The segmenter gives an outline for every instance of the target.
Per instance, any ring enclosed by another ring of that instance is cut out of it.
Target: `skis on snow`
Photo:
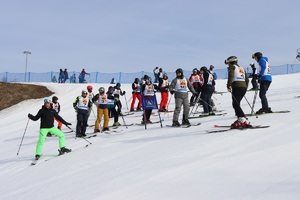
[[[177,127],[175,126],[170,125],[166,125],[166,127],[179,128],[188,128],[194,126],[198,126],[202,124],[200,123],[196,123],[196,124],[182,125]]]
[[[241,128],[231,128],[231,126],[223,125],[214,125],[215,128],[222,128],[224,129],[216,130],[206,130],[207,133],[213,133],[226,132],[232,130],[241,130],[254,129],[267,128],[271,126],[254,125],[250,125],[249,127]]]

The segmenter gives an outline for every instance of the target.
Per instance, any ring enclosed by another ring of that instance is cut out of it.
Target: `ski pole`
[[[123,115],[121,115],[123,122],[126,127],[126,129],[129,127],[127,126]]]
[[[127,112],[129,112],[127,100],[126,94],[124,94],[126,103]]]
[[[258,90],[256,90],[254,95],[252,107],[251,105],[251,114],[254,114],[254,108],[257,96]]]
[[[28,119],[24,132],[23,136],[21,140],[21,142],[19,146],[18,153],[17,151],[17,156],[18,156],[22,143],[27,129],[29,122],[30,119],[28,117]]]
[[[251,114],[254,114],[254,112],[247,98],[246,97],[245,95],[244,97],[247,102],[249,106],[252,110],[251,109]],[[258,118],[258,116],[259,115],[255,114],[256,118]]]
[[[92,144],[90,141],[83,137],[79,137],[83,139],[90,144]],[[72,132],[76,133],[72,128],[67,125],[65,126],[70,129]],[[76,138],[75,137],[75,139],[76,139]]]

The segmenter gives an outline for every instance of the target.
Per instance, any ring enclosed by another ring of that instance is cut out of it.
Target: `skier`
[[[111,112],[112,116],[114,117],[114,121],[113,126],[119,126],[122,125],[118,122],[119,118],[119,114],[116,110],[115,105],[116,107],[114,93],[114,88],[113,86],[109,86],[108,90],[106,94],[107,94],[108,107],[108,111]]]
[[[254,63],[251,63],[250,66],[252,69],[252,73],[249,77],[253,78],[252,79],[251,81],[252,87],[250,90],[257,90],[258,88],[257,79],[256,68]]]
[[[81,96],[78,96],[73,103],[73,106],[77,113],[77,118],[76,133],[76,137],[84,137],[87,135],[85,134],[86,130],[88,117],[88,111],[92,105],[92,104],[88,97],[87,96],[87,92],[86,90],[82,90]]]
[[[201,66],[200,72],[202,72],[203,82],[202,89],[200,97],[202,102],[203,108],[203,113],[206,114],[214,115],[213,111],[212,113],[211,98],[214,91],[214,87],[215,83],[213,76],[204,65],[202,68]]]
[[[120,116],[124,115],[122,113],[122,104],[120,100],[120,95],[122,96],[126,94],[126,92],[121,90],[121,84],[119,83],[117,83],[115,87],[114,85],[114,96],[116,103],[117,107],[118,107],[117,111]]]
[[[92,103],[92,100],[94,96],[93,91],[93,87],[90,85],[88,85],[87,88],[87,92],[88,92],[87,96]],[[88,119],[92,110],[92,106],[91,106],[88,111]]]
[[[134,111],[134,108],[136,99],[138,99],[139,102],[138,103],[136,111],[140,111],[141,110],[141,106],[142,102],[140,91],[140,82],[139,78],[135,78],[134,82],[132,84],[132,100],[131,104],[130,111]]]
[[[272,111],[268,104],[268,101],[266,96],[266,92],[267,92],[272,81],[272,77],[270,71],[270,66],[268,62],[268,58],[267,57],[263,57],[263,55],[261,52],[257,52],[253,54],[252,57],[254,59],[258,62],[259,66],[258,73],[258,81],[260,84],[259,96],[261,100],[262,108],[260,109],[256,112],[257,114],[266,113],[272,113]]]
[[[60,111],[60,103],[58,102],[58,98],[57,96],[53,96],[52,99],[52,104],[53,108],[57,113],[58,115]],[[61,122],[55,118],[54,118],[56,122],[57,120],[58,124],[57,128],[60,130],[61,130],[62,124],[62,122]]]
[[[145,75],[144,78],[145,83],[142,85],[141,90],[143,105],[144,115],[143,113],[142,122],[140,123],[145,124],[151,124],[150,118],[152,113],[153,106],[157,106],[158,105],[153,105],[149,108],[150,107],[146,108],[146,104],[145,103],[150,101],[153,102],[155,101],[152,101],[152,98],[156,98],[155,96],[154,87],[151,81],[149,76]]]
[[[238,58],[235,56],[230,56],[225,60],[225,64],[229,65],[228,66],[228,75],[227,88],[230,93],[231,91],[232,97],[232,105],[235,111],[235,113],[238,118],[232,125],[231,123],[231,128],[245,128],[250,126],[250,122],[248,121],[247,120],[245,115],[241,107],[240,103],[242,99],[246,93],[248,85],[249,80],[245,73],[244,69],[238,65]]]
[[[169,91],[168,88],[169,88],[169,84],[168,77],[166,73],[164,73],[162,78],[159,79],[159,83],[158,87],[161,93],[161,95],[160,110],[158,111],[163,112],[167,112],[167,107]]]
[[[185,78],[183,74],[183,70],[179,67],[176,71],[176,76],[172,81],[169,87],[170,93],[173,94],[175,93],[174,97],[175,99],[175,108],[173,116],[173,121],[172,126],[175,127],[179,127],[181,126],[178,120],[181,109],[181,106],[183,106],[183,114],[182,125],[190,125],[190,123],[188,119],[190,109],[189,105],[188,88],[192,93],[193,95],[197,95],[197,94],[190,82]]]
[[[29,113],[28,118],[34,121],[36,121],[39,119],[41,119],[39,139],[36,146],[36,152],[35,159],[38,160],[42,154],[42,150],[45,139],[48,132],[55,135],[59,138],[60,155],[62,154],[71,152],[71,149],[66,148],[65,139],[64,133],[54,126],[54,118],[58,119],[60,121],[67,126],[72,124],[65,121],[62,117],[58,115],[56,111],[52,109],[51,102],[49,98],[45,98],[47,99],[44,99],[44,104],[42,107],[35,116]]]
[[[194,106],[196,104],[194,103],[198,103],[198,102],[194,102],[197,98],[199,95],[200,94],[203,82],[203,80],[202,76],[199,75],[200,72],[199,71],[197,68],[194,68],[192,74],[190,76],[189,80],[190,82],[197,94],[196,95],[192,95],[190,99],[190,106]]]
[[[108,107],[107,93],[106,95],[104,87],[100,87],[98,91],[100,92],[93,97],[92,102],[97,104],[97,118],[95,122],[95,126],[94,133],[100,132],[99,125],[101,122],[101,121],[104,114],[104,122],[102,131],[107,131],[109,130],[108,126],[109,122]]]
[[[158,77],[159,79],[158,75],[159,71],[159,67],[157,66],[153,69],[154,77],[154,83],[158,83]]]

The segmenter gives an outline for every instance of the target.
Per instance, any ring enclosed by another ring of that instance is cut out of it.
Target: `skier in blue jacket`
[[[268,62],[268,58],[267,57],[263,57],[263,55],[261,52],[257,52],[252,55],[252,58],[256,60],[259,66],[258,69],[258,82],[260,83],[260,87],[259,96],[261,100],[262,108],[260,109],[256,112],[257,114],[268,113],[272,113],[272,111],[268,104],[268,101],[266,97],[266,93],[272,81],[272,77],[270,71],[270,66]]]

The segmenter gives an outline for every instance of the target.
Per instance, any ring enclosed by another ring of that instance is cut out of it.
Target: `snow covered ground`
[[[201,126],[186,128],[173,128],[164,126],[171,123],[173,113],[162,114],[164,128],[157,124],[149,125],[146,131],[143,126],[120,127],[124,131],[108,135],[101,133],[97,137],[89,139],[92,145],[84,149],[87,142],[79,138],[75,139],[74,133],[66,133],[67,147],[74,149],[72,153],[46,161],[43,161],[57,155],[58,141],[56,137],[47,138],[43,150],[43,156],[36,166],[29,166],[35,154],[35,146],[38,138],[40,122],[29,121],[22,147],[18,156],[16,155],[28,120],[27,114],[31,113],[35,115],[43,103],[43,99],[25,101],[19,104],[0,112],[1,126],[0,140],[1,144],[0,153],[0,198],[6,200],[36,199],[43,200],[80,200],[84,199],[93,200],[97,199],[106,200],[126,199],[131,200],[151,200],[156,199],[169,200],[182,199],[197,200],[201,199],[210,200],[263,200],[300,199],[300,136],[299,132],[300,108],[299,104],[300,98],[295,98],[300,92],[300,74],[273,76],[273,82],[267,94],[270,106],[274,111],[290,109],[291,113],[262,115],[248,118],[253,125],[270,125],[270,128],[251,130],[233,130],[228,132],[207,134],[205,130],[214,130],[213,124],[230,125],[235,119],[229,92],[222,95],[217,94],[213,97],[219,110],[224,109],[228,115],[189,120],[193,123],[201,122]],[[61,116],[71,123],[74,130],[77,123],[72,103],[77,96],[81,94],[81,90],[86,88],[87,84],[64,84],[42,83],[55,93],[61,104]],[[139,112],[125,118],[126,123],[140,123],[141,119]],[[226,80],[217,80],[217,91],[226,91]],[[121,88],[127,92],[126,99],[130,100],[130,84],[125,85]],[[250,107],[243,98],[242,107],[246,113],[250,113]],[[246,96],[250,104],[252,104],[254,92],[248,92]],[[93,84],[95,93],[101,85],[108,89],[108,84]],[[123,96],[123,112],[127,111],[126,101]],[[92,112],[89,123],[94,124],[95,116]],[[255,110],[260,109],[260,98],[256,102]],[[174,98],[170,103],[170,109],[174,109]],[[157,121],[159,116],[151,116],[152,121]],[[94,128],[88,128],[87,133],[92,133]],[[63,131],[67,132],[69,128],[63,127]],[[157,92],[157,99],[160,100],[160,94]],[[123,123],[122,117],[119,122]]]

